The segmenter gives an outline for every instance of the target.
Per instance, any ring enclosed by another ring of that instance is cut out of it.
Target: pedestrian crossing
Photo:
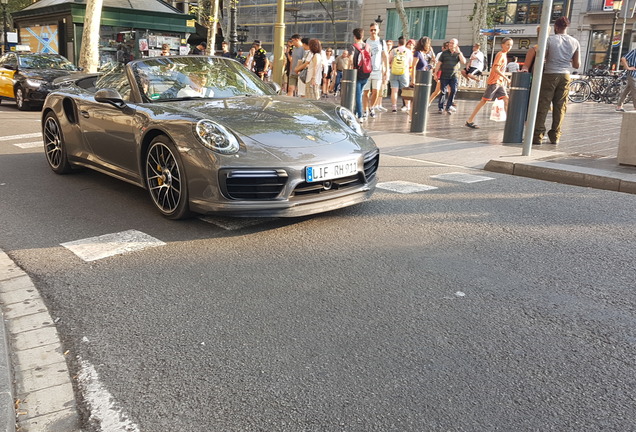
[[[137,230],[128,230],[119,232],[103,234],[83,239],[75,239],[59,244],[83,261],[88,263],[120,255],[136,253],[152,248],[160,248],[168,245],[164,241]],[[496,178],[480,175],[456,171],[427,176],[435,185],[424,182],[401,180],[384,181],[377,184],[376,194],[397,194],[401,195],[418,194],[437,191],[443,188],[445,184],[463,184],[467,185],[494,180]],[[278,220],[280,218],[238,218],[203,215],[197,219],[225,231],[239,231],[247,228],[261,225]],[[21,149],[42,148],[42,141],[34,141],[42,138],[41,133],[32,133],[0,137],[0,144],[12,145]],[[446,166],[451,169],[456,167]]]

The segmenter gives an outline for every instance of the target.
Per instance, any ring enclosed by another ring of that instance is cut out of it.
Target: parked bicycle
[[[574,80],[570,84],[568,99],[574,103],[581,103],[590,100],[597,102],[605,102],[609,104],[616,103],[621,93],[626,85],[626,72],[624,71],[618,74],[611,75],[606,69],[593,69],[588,72],[586,77]]]

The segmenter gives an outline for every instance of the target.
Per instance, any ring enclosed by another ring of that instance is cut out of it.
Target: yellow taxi
[[[8,52],[0,58],[0,100],[15,100],[18,109],[25,110],[35,106],[41,107],[47,95],[53,88],[53,81],[60,77],[77,73],[79,69],[67,59],[59,54],[37,53]]]

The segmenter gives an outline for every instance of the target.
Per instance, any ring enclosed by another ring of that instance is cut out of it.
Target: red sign
[[[604,4],[603,9],[605,11],[613,11],[614,4],[614,0],[604,0]]]

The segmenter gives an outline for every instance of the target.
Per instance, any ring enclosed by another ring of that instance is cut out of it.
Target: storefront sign
[[[509,33],[505,36],[512,37],[532,37],[537,35],[537,25],[511,25],[509,26],[501,26],[500,29],[503,30],[507,30]]]
[[[606,11],[613,11],[614,9],[614,0],[604,0],[603,10]]]

